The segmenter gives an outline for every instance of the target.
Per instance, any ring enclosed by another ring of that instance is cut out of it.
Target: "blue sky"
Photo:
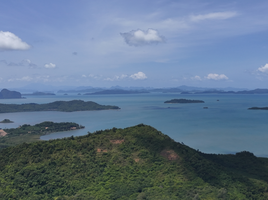
[[[210,0],[192,0],[174,1],[164,0],[132,1],[114,0],[106,1],[66,0],[48,1],[25,0],[21,1],[13,0],[0,0],[0,86],[5,87],[18,87],[30,84],[43,84],[59,86],[63,85],[82,86],[115,86],[175,87],[181,85],[210,87],[267,88],[268,80],[268,2],[263,0],[256,1],[242,0],[235,1],[231,0],[220,1]]]

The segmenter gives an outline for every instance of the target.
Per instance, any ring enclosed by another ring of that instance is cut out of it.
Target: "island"
[[[18,99],[22,98],[21,93],[16,91],[11,91],[6,89],[2,89],[0,93],[0,99]]]
[[[23,94],[23,96],[24,96],[39,95],[37,96],[41,95],[39,96],[44,95],[56,95],[54,93],[48,92],[34,92],[31,94]]]
[[[125,90],[119,89],[116,89],[112,90],[105,90],[92,93],[86,93],[83,95],[98,95],[113,94],[138,94],[145,93],[149,93],[148,91],[132,90]]]
[[[47,121],[32,126],[27,124],[22,125],[17,128],[5,129],[1,129],[0,132],[0,149],[2,149],[11,146],[17,145],[25,142],[27,143],[37,141],[39,141],[40,136],[50,134],[55,132],[68,131],[80,129],[84,128],[84,126],[71,122],[66,122],[56,123],[48,121]]]
[[[250,110],[268,110],[268,107],[250,107],[252,108],[247,108]]]
[[[173,99],[171,100],[163,102],[166,103],[204,103],[204,101],[200,100],[196,100],[182,99]]]
[[[0,121],[0,123],[14,123],[14,122],[8,119],[3,119],[5,120]]]
[[[116,128],[101,130],[81,136],[54,140],[25,143],[0,150],[0,178],[1,182],[0,193],[0,199],[14,199],[27,200],[31,199],[100,200],[171,200],[216,199],[223,200],[237,199],[268,200],[268,158],[260,158],[247,151],[238,152],[233,154],[206,154],[192,148],[181,142],[177,142],[168,136],[150,126],[140,124],[123,129]],[[41,126],[40,130],[46,131],[45,126]],[[28,125],[20,128],[28,129]]]
[[[91,101],[87,101],[87,102],[80,100],[73,100],[71,101],[56,101],[51,103],[43,104],[30,103],[22,104],[0,104],[0,113],[22,112],[41,111],[57,111],[66,112],[81,111],[102,110],[114,110],[121,109],[117,106],[105,105],[101,105]]]

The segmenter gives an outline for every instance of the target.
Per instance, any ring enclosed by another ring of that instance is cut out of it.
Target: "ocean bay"
[[[254,106],[267,106],[267,95],[215,95],[211,94],[201,95],[190,95],[154,93],[148,94],[110,95],[94,95],[89,96],[83,95],[67,95],[45,96],[34,96],[23,99],[1,100],[1,103],[46,103],[61,100],[67,101],[76,99],[80,99],[86,101],[93,101],[105,105],[115,105],[120,107],[120,110],[87,111],[71,112],[56,112],[52,111],[38,112],[4,113],[0,114],[0,120],[9,119],[16,123],[10,124],[1,124],[0,128],[8,128],[17,127],[23,124],[31,124],[31,125],[45,121],[62,122],[74,122],[85,126],[85,129],[73,131],[63,132],[42,136],[41,139],[46,140],[71,136],[85,135],[88,131],[93,132],[100,129],[123,128],[136,125],[142,123],[152,126],[166,134],[176,141],[181,142],[191,147],[206,153],[232,153],[245,150],[252,152],[256,155],[268,157],[268,148],[266,144],[268,140],[266,132],[268,129],[268,112],[263,110],[247,110],[247,108]],[[205,103],[185,104],[164,104],[164,101],[175,98],[182,98],[200,100],[206,101]],[[203,107],[208,107],[208,109],[203,109]]]

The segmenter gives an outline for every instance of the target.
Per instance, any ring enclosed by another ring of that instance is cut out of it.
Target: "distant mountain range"
[[[77,87],[69,90],[59,90],[49,91],[45,90],[43,92],[41,88],[46,89],[43,87],[30,93],[23,94],[23,96],[32,95],[55,95],[56,93],[61,94],[76,93],[80,95],[82,94],[87,95],[115,94],[128,94],[151,93],[168,93],[191,94],[268,94],[268,89],[259,89],[261,88],[251,90],[234,88],[210,88],[192,87],[183,85],[178,87],[168,88],[163,88],[141,87],[126,87],[114,86],[107,89],[107,88],[96,87],[86,86]],[[20,92],[12,91],[5,89],[4,88],[0,94],[0,99],[7,98],[21,98]],[[20,88],[16,91],[21,91]],[[53,90],[53,87],[49,88]],[[22,91],[26,91],[25,88]]]
[[[104,90],[92,93],[87,93],[83,95],[95,95],[110,94],[135,94],[146,93],[150,93],[147,91],[143,91],[139,90],[141,91],[133,90],[128,90],[116,89],[113,89],[109,90]]]

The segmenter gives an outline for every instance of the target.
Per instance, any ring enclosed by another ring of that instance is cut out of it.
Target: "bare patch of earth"
[[[120,144],[124,142],[124,139],[120,140],[110,140],[111,143],[116,144]]]
[[[0,137],[6,136],[7,134],[4,130],[0,130]]]
[[[168,159],[169,160],[178,160],[179,158],[179,156],[173,151],[175,150],[164,150],[159,154],[162,156]]]

